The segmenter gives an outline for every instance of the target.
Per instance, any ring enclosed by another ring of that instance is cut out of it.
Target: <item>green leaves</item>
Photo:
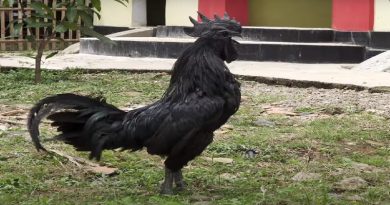
[[[13,0],[3,0],[3,5],[6,7],[8,7],[14,4],[16,2]]]
[[[77,30],[79,28],[78,24],[73,22],[64,21],[60,23],[54,28],[55,32],[62,33],[63,33],[69,30]]]
[[[51,22],[46,22],[43,20],[39,18],[35,17],[29,17],[31,18],[26,18],[25,21],[27,27],[34,28],[53,27],[53,23]]]
[[[33,2],[29,5],[35,10],[36,13],[33,16],[45,18],[49,19],[53,19],[54,15],[53,9],[49,7],[45,4],[41,2]]]
[[[66,16],[68,20],[68,21],[73,22],[75,22],[77,15],[77,8],[76,8],[70,4],[70,5],[67,6],[66,15]]]
[[[123,5],[123,6],[127,6],[126,3],[130,2],[127,0],[113,0],[115,1]]]
[[[49,6],[39,1],[32,1],[32,3],[24,7],[24,9],[31,7],[33,10],[28,17],[26,12],[22,19],[17,20],[19,21],[10,22],[9,26],[13,24],[13,32],[10,37],[15,37],[20,35],[23,27],[28,29],[33,28],[45,28],[51,31],[45,35],[46,41],[56,37],[50,33],[63,33],[72,30],[80,30],[82,34],[97,38],[107,43],[113,43],[110,39],[96,32],[92,29],[93,25],[93,18],[95,14],[100,19],[100,12],[102,8],[101,0],[91,0],[91,6],[87,6],[85,0],[65,0],[56,4],[55,8]],[[60,21],[54,18],[54,14],[57,8],[61,8],[66,7],[65,17]],[[3,0],[3,6],[8,7],[14,7],[18,1],[14,0]],[[24,36],[30,42],[38,41],[34,35]],[[125,6],[128,0],[113,0]]]
[[[17,23],[15,24],[14,25],[14,30],[12,34],[10,35],[14,36],[18,36],[23,26],[23,23]]]
[[[97,38],[105,43],[114,44],[116,43],[107,37],[101,34],[96,32],[92,29],[88,27],[80,27],[80,31],[84,34],[89,35],[89,36]]]
[[[91,3],[92,1],[92,6],[98,11],[100,12],[101,10],[101,1],[99,0],[92,0]]]

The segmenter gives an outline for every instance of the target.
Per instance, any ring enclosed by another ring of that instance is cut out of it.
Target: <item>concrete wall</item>
[[[375,0],[375,8],[374,27],[374,31],[385,31],[389,32],[390,30],[390,1],[388,0]]]
[[[127,27],[146,26],[146,0],[130,0],[125,6],[112,0],[101,0],[101,4],[102,9],[100,13],[101,16],[100,20],[95,14],[94,19],[94,26],[101,26],[122,27]]]
[[[206,16],[212,19],[216,15],[223,17],[224,13],[227,12],[231,18],[234,18],[242,24],[240,25],[247,26],[248,24],[248,0],[211,0],[213,1],[207,0],[199,0],[199,11]]]
[[[333,18],[332,27],[337,30],[346,31],[370,31],[373,29],[374,19],[374,0],[333,0]]]
[[[249,25],[254,26],[267,26],[290,27],[320,27],[327,28],[331,27],[332,17],[332,0],[249,0]]]
[[[128,6],[123,6],[123,5],[112,0],[101,0],[101,5],[102,9],[100,13],[101,15],[101,19],[99,20],[95,14],[94,21],[94,25],[97,26],[105,26],[124,27],[130,27],[132,23],[132,0],[130,0],[128,4],[125,4]]]
[[[192,23],[190,22],[188,17],[191,16],[195,19],[197,19],[198,4],[198,0],[166,0],[166,25],[185,25],[192,26]]]

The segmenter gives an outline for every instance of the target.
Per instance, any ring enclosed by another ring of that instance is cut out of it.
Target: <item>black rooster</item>
[[[42,119],[46,117],[53,121],[51,125],[57,127],[60,134],[55,138],[73,146],[80,151],[90,151],[90,158],[100,159],[103,150],[120,148],[135,151],[146,147],[148,153],[156,155],[167,156],[165,163],[165,179],[161,188],[161,193],[168,194],[172,193],[173,182],[179,188],[183,188],[185,184],[183,180],[181,169],[191,160],[200,154],[213,140],[213,132],[220,127],[238,110],[240,103],[240,85],[226,66],[224,61],[229,62],[236,60],[238,55],[235,46],[237,42],[232,37],[241,35],[241,27],[238,22],[230,18],[226,13],[223,19],[217,16],[212,20],[199,13],[202,23],[190,18],[195,27],[187,28],[184,30],[188,35],[199,38],[183,52],[174,65],[172,75],[169,86],[162,98],[153,104],[127,112],[121,110],[103,100],[72,94],[61,94],[48,97],[41,100],[31,109],[28,121],[28,129],[37,150],[45,150],[39,140],[39,125]]]

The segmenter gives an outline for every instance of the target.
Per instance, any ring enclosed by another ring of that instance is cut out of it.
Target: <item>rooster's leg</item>
[[[176,185],[179,190],[183,190],[186,186],[186,184],[183,179],[182,171],[180,170],[176,172],[174,172],[174,181]]]
[[[164,181],[161,186],[161,190],[160,193],[162,194],[166,194],[168,195],[173,194],[173,188],[174,172],[167,168],[165,168],[165,177]]]

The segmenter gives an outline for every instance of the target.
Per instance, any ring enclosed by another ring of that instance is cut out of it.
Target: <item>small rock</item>
[[[363,199],[364,198],[358,195],[354,195],[352,196],[347,196],[346,199],[352,201],[362,201]]]
[[[264,119],[258,119],[254,122],[252,123],[257,126],[268,127],[274,127],[275,125],[275,123],[271,121]]]
[[[246,158],[250,158],[251,159],[255,157],[258,153],[256,150],[250,149],[245,151],[245,156]]]
[[[0,131],[7,131],[8,130],[8,126],[3,124],[0,124]]]
[[[380,171],[379,169],[373,166],[371,166],[367,164],[362,163],[358,163],[354,162],[353,164],[352,162],[352,166],[355,170],[366,173],[372,173],[376,172],[375,173]]]
[[[344,113],[343,109],[339,107],[328,107],[323,109],[323,113],[330,115],[339,115]]]
[[[345,173],[344,169],[340,168],[336,168],[336,170],[335,171],[331,171],[330,174],[330,175],[334,176],[338,176],[344,174]]]
[[[340,194],[335,193],[330,193],[328,196],[330,197],[328,198],[339,199],[342,197]]]
[[[383,143],[370,140],[366,140],[365,142],[374,147],[382,147],[386,145]]]
[[[234,160],[230,158],[215,158],[203,157],[203,159],[207,160],[205,161],[217,162],[226,164],[230,164],[233,163]]]
[[[293,181],[299,181],[297,182],[304,181],[309,181],[316,180],[320,179],[320,175],[316,173],[308,173],[304,172],[300,172],[298,173],[293,177],[292,178]]]
[[[208,196],[197,194],[195,194],[191,196],[190,199],[192,201],[196,201],[198,202],[203,201],[201,202],[206,201],[206,202],[212,199]]]
[[[234,175],[229,173],[224,173],[219,176],[222,180],[223,179],[226,180],[231,181],[237,178],[238,177]]]
[[[355,190],[366,187],[367,185],[367,181],[366,181],[360,177],[349,177],[351,178],[346,178],[341,181],[337,184],[339,189],[343,190],[347,190],[350,191]]]

